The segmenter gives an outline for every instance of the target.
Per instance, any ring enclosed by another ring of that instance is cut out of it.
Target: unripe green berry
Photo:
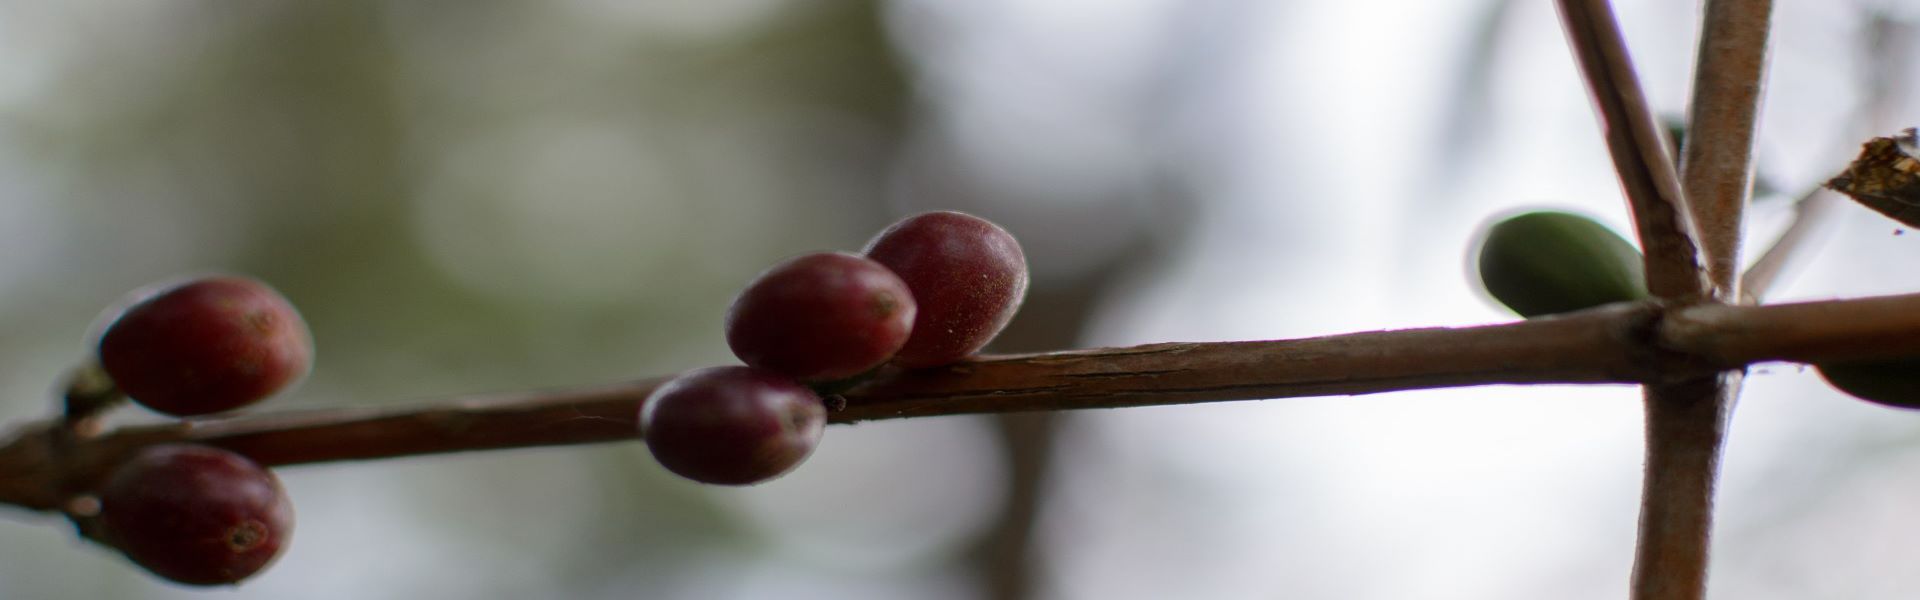
[[[1616,302],[1647,298],[1641,255],[1630,243],[1602,224],[1585,217],[1562,212],[1542,211],[1520,214],[1490,225],[1482,238],[1477,263],[1481,281],[1487,293],[1520,316],[1530,317],[1574,311]]]
[[[1887,406],[1920,410],[1920,357],[1890,360],[1841,362],[1816,365],[1818,372],[1832,386],[1854,397]]]

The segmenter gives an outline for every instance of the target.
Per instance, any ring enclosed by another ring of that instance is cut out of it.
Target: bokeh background
[[[1374,2],[1226,0],[644,0],[170,3],[0,1],[0,423],[46,415],[56,379],[83,354],[101,308],[143,284],[210,269],[255,274],[282,289],[312,322],[319,352],[313,377],[267,410],[396,404],[459,394],[621,380],[730,361],[719,326],[730,295],[764,266],[805,251],[854,248],[891,219],[931,207],[967,210],[1001,222],[1022,238],[1036,275],[1026,310],[997,348],[1027,350],[1169,341],[1260,339],[1510,319],[1479,295],[1466,268],[1470,239],[1490,214],[1549,205],[1628,223],[1594,119],[1549,3],[1491,0]],[[1617,386],[1489,388],[994,418],[943,418],[834,427],[811,462],[784,480],[740,490],[676,481],[631,442],[284,469],[301,518],[293,546],[274,568],[234,589],[192,590],[157,581],[41,514],[0,512],[0,598],[575,599],[1623,598],[1628,573],[1641,454],[1637,390]],[[1920,598],[1920,416],[1848,400],[1792,364],[1756,369],[1732,429],[1715,551],[1713,598]],[[1920,122],[1920,5],[1909,1],[1781,0],[1758,159],[1771,189],[1752,209],[1755,252],[1788,221],[1793,198],[1837,171],[1866,137]],[[1920,236],[1850,203],[1836,208],[1779,299],[1920,292]],[[1683,114],[1696,35],[1696,2],[1617,1],[1650,98],[1662,112]]]

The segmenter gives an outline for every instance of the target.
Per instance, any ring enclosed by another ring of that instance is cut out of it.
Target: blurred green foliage
[[[282,289],[311,321],[318,349],[316,371],[301,389],[265,404],[264,411],[390,403],[460,393],[618,380],[731,361],[719,339],[720,316],[734,290],[763,266],[806,249],[854,247],[884,219],[885,167],[904,126],[905,83],[872,2],[562,3],[346,1],[11,9],[28,19],[99,43],[69,47],[45,85],[0,108],[0,172],[26,176],[0,188],[0,215],[32,218],[12,227],[37,231],[0,271],[1,416],[14,421],[43,415],[62,365],[86,353],[85,332],[98,311],[135,286],[206,270],[251,273]],[[291,556],[241,592],[275,597],[460,590],[456,597],[663,597],[714,556],[750,557],[772,551],[711,494],[662,474],[636,445],[386,462],[351,474],[336,466],[290,470],[287,477],[303,516]],[[0,596],[44,598],[144,597],[174,593],[100,550],[41,552],[50,543],[10,522],[0,545]],[[405,579],[309,585],[342,561],[362,576]],[[318,556],[356,545],[368,561]]]

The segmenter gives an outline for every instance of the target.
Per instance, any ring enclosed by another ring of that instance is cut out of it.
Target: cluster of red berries
[[[137,403],[161,413],[185,417],[228,411],[261,401],[300,380],[309,370],[312,350],[308,328],[290,303],[269,287],[252,279],[223,276],[202,278],[167,288],[126,308],[105,330],[98,343],[98,362],[120,391]],[[286,545],[293,526],[292,506],[273,473],[234,452],[202,445],[170,444],[147,447],[115,467],[98,489],[100,538],[146,569],[171,580],[192,585],[231,584],[264,569]]]
[[[651,452],[667,469],[699,482],[735,485],[758,483],[788,472],[814,450],[824,429],[827,410],[814,386],[842,385],[890,362],[906,369],[953,363],[983,348],[1012,319],[1029,281],[1022,250],[1010,234],[993,223],[957,212],[933,212],[910,217],[881,232],[861,254],[815,253],[785,261],[758,276],[735,301],[725,322],[728,344],[747,366],[701,369],[680,375],[653,391],[640,410],[641,432]],[[312,355],[311,335],[301,317],[283,296],[252,278],[223,276],[195,279],[143,298],[117,315],[99,338],[97,360],[118,391],[137,403],[169,416],[190,417],[225,412],[253,404],[289,387],[308,373]],[[97,537],[159,576],[192,585],[233,584],[262,570],[285,548],[293,527],[292,506],[273,473],[239,454],[205,445],[169,444],[146,447],[118,464],[98,487]]]
[[[1020,305],[1029,281],[1023,252],[1009,232],[984,219],[957,212],[929,212],[905,219],[880,232],[860,255],[837,252],[807,254],[777,264],[754,279],[734,301],[725,321],[727,343],[746,366],[704,368],[684,373],[657,388],[640,408],[641,433],[654,457],[669,471],[699,482],[730,485],[758,484],[789,472],[815,449],[823,433],[827,412],[817,388],[840,387],[888,363],[909,369],[952,364],[980,350],[1006,326]]]

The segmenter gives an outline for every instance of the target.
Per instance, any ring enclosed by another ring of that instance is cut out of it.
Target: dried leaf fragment
[[[1909,226],[1920,227],[1920,142],[1914,128],[1908,128],[1896,136],[1875,138],[1866,143],[1860,156],[1841,174],[1827,182],[1827,187],[1844,194],[1864,205]]]

